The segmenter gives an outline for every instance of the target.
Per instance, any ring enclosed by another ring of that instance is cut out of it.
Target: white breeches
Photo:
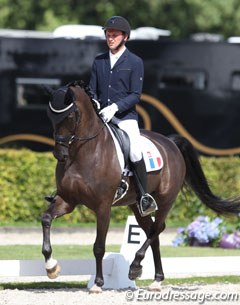
[[[130,141],[130,159],[132,162],[136,162],[142,159],[142,149],[141,144],[140,133],[138,123],[137,121],[133,119],[125,120],[120,120],[115,117],[114,118],[114,123],[118,125],[119,128],[123,130],[128,134]]]

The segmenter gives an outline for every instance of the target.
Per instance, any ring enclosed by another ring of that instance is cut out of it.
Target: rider
[[[136,110],[136,105],[140,100],[142,90],[144,71],[143,60],[128,50],[125,45],[130,36],[131,29],[127,20],[120,16],[113,16],[107,20],[103,27],[109,51],[96,57],[93,63],[90,81],[90,88],[94,93],[96,99],[100,102],[102,110],[100,112],[101,116],[106,123],[111,121],[128,134],[130,141],[130,154],[131,168],[133,172],[140,212],[142,216],[146,216],[155,210],[157,206],[153,197],[147,193],[147,177],[145,165],[142,155],[140,135],[138,124],[138,116]]]

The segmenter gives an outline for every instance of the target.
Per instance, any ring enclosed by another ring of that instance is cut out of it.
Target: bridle
[[[105,126],[106,126],[104,122],[103,123],[101,128],[94,134],[89,136],[83,137],[78,137],[76,134],[77,129],[80,123],[80,116],[79,111],[78,109],[73,112],[77,115],[77,119],[75,124],[73,133],[68,135],[62,135],[54,133],[54,137],[55,143],[66,147],[69,148],[70,145],[75,141],[89,141],[97,137],[101,132]],[[69,116],[71,114],[70,112]]]

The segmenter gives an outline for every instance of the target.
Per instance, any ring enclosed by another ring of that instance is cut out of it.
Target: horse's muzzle
[[[53,153],[54,157],[60,162],[66,162],[68,160],[69,156],[68,147],[58,144],[56,144],[54,148]]]

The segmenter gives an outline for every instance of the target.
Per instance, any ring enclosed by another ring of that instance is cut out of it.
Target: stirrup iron
[[[120,200],[121,199],[125,196],[129,188],[129,185],[127,181],[123,179],[122,179],[117,189],[114,197],[114,201],[113,204]]]
[[[149,194],[148,193],[144,193],[146,194],[142,195],[138,204],[138,208],[140,213],[142,217],[146,216],[158,210],[158,208],[154,198]],[[143,209],[144,203],[145,200],[150,201],[149,207],[145,210]]]

